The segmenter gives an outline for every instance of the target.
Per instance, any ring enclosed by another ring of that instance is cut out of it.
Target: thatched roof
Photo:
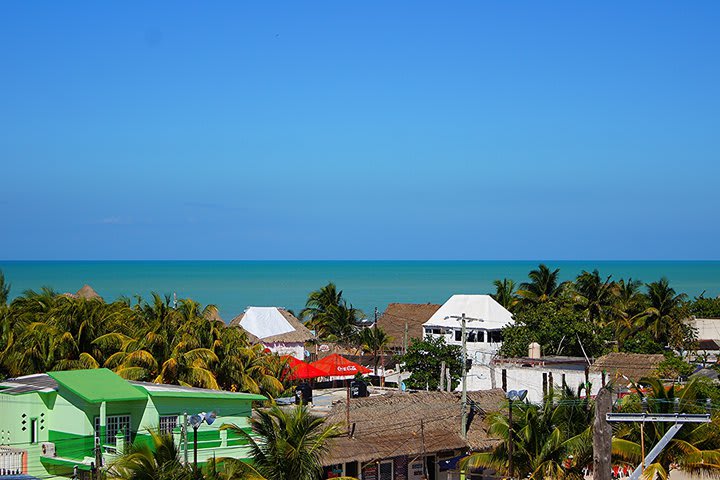
[[[613,352],[599,358],[595,362],[591,368],[592,371],[598,373],[605,371],[609,381],[616,380],[620,381],[628,379],[633,382],[638,382],[641,378],[655,375],[660,364],[665,358],[663,354],[642,354]]]
[[[302,343],[316,339],[312,333],[304,324],[288,311],[281,308],[276,309],[294,329],[293,331],[263,338],[259,338],[251,333],[244,329],[247,334],[252,343],[256,338],[259,343]],[[242,329],[240,323],[246,313],[242,313],[230,321],[230,326],[234,326]]]
[[[423,454],[423,439],[425,452],[470,448],[474,450],[485,450],[497,444],[497,440],[488,437],[484,413],[474,416],[470,424],[467,441],[461,437],[461,411],[460,394],[435,391],[393,392],[387,394],[350,400],[350,422],[355,425],[353,438],[345,436],[330,440],[330,454],[322,461],[326,465],[354,461],[364,462],[403,455],[414,456]],[[486,413],[500,409],[505,397],[501,389],[468,393],[468,398]],[[344,400],[334,404],[326,422],[346,424],[346,408]]]
[[[65,293],[61,295],[63,296],[76,299],[81,298],[88,300],[94,299],[99,301],[104,302],[104,299],[89,285],[85,284],[84,286],[75,293]]]
[[[390,348],[399,349],[403,347],[406,322],[408,329],[408,344],[410,344],[410,340],[414,338],[423,339],[423,325],[442,305],[429,303],[423,304],[395,303],[390,303],[378,320],[378,326],[382,328],[391,338],[389,345]]]

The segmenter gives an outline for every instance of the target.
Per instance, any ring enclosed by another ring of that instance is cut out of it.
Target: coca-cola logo
[[[338,371],[347,372],[356,372],[357,370],[357,368],[353,366],[338,366],[337,369]]]

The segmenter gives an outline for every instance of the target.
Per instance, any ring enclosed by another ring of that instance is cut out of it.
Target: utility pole
[[[183,415],[182,438],[183,446],[184,464],[187,465],[188,463],[188,413],[184,411]]]
[[[510,479],[514,478],[513,477],[513,460],[514,448],[513,421],[512,417],[513,409],[513,399],[509,398],[508,425],[508,436],[509,440],[508,447],[508,471]]]
[[[408,323],[409,322],[405,321],[404,333],[403,346],[403,353],[407,355],[408,341]]]
[[[606,414],[611,412],[612,394],[610,390],[606,388],[601,388],[596,397],[595,408],[595,417],[593,431],[593,480],[611,480],[611,451],[612,429],[610,425],[606,420]]]
[[[449,318],[461,320],[462,361],[462,386],[461,409],[461,433],[463,438],[467,439],[467,418],[468,414],[467,409],[467,344],[466,325],[467,321],[482,321],[482,319],[467,317],[465,313],[462,313],[461,316],[449,316],[444,318],[448,319]]]

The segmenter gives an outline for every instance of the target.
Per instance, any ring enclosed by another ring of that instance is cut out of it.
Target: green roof
[[[110,370],[105,368],[94,369],[48,372],[49,376],[55,380],[59,385],[69,390],[88,402],[93,403],[99,403],[107,401],[123,401],[142,400],[147,398],[146,394]]]
[[[219,390],[202,389],[190,387],[182,387],[173,385],[155,384],[136,384],[136,385],[147,392],[151,397],[197,398],[216,399],[251,401],[264,401],[269,399],[263,395],[240,392],[234,392]]]

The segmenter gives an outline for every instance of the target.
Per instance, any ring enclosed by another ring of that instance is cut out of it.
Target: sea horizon
[[[90,285],[107,301],[138,295],[148,299],[152,291],[164,295],[177,294],[177,298],[191,298],[203,304],[215,304],[226,323],[250,306],[277,306],[297,311],[303,308],[307,294],[333,281],[348,301],[372,318],[375,308],[382,314],[388,303],[442,303],[453,294],[485,294],[494,292],[493,280],[509,278],[519,283],[526,280],[528,272],[540,263],[560,269],[560,280],[571,280],[583,270],[598,269],[603,278],[611,274],[613,279],[631,278],[651,283],[665,276],[676,291],[686,293],[690,298],[703,294],[714,297],[720,294],[720,261],[714,260],[383,260],[0,260],[0,268],[11,285],[10,300],[29,289],[36,290],[49,287],[60,293],[75,292],[86,284]]]

